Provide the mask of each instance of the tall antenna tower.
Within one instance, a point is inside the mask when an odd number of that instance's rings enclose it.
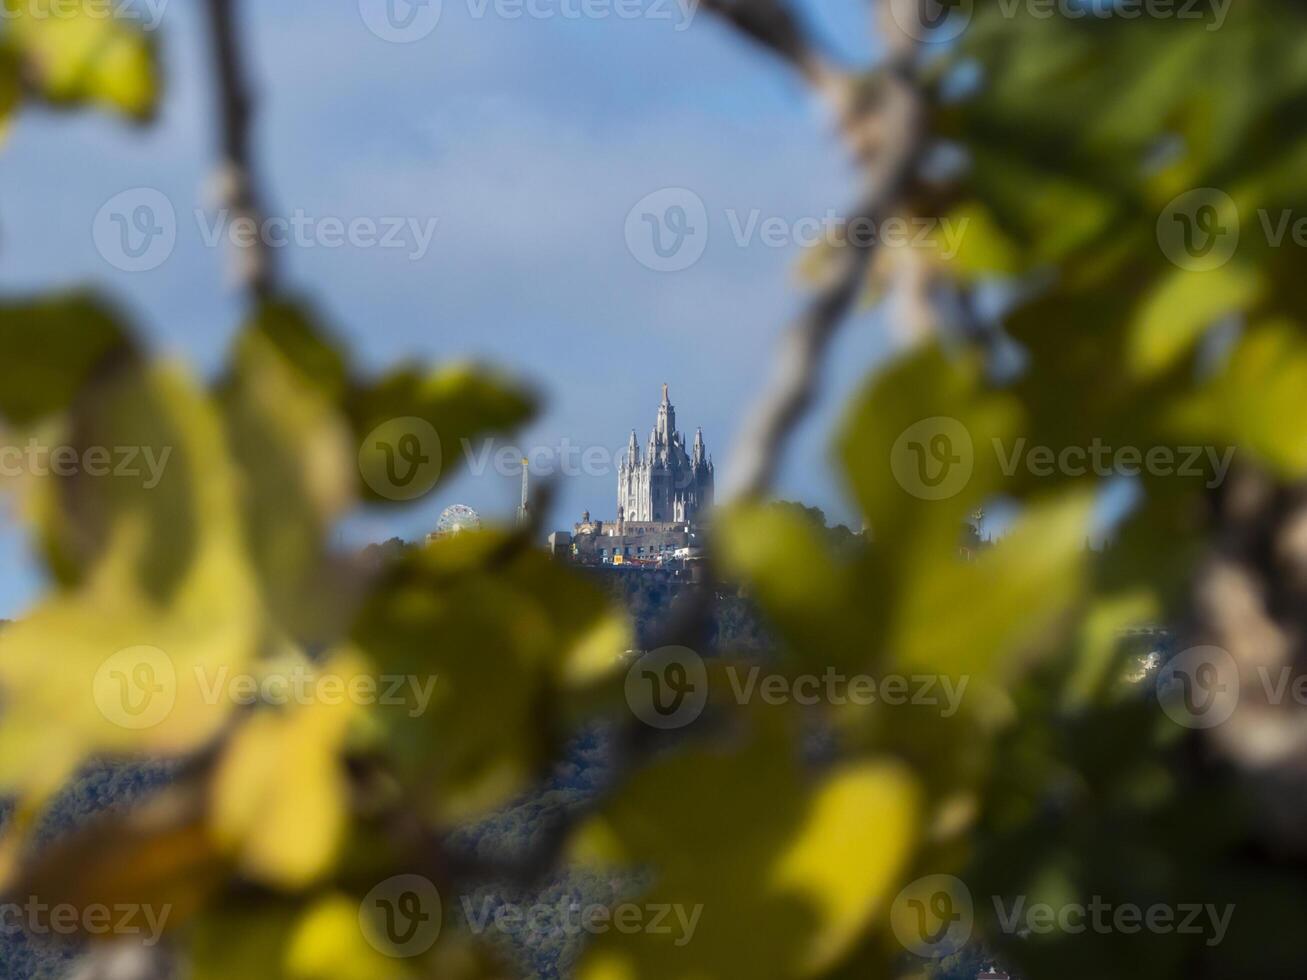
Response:
[[[524,456],[521,460],[522,468],[521,497],[517,515],[518,526],[525,526],[529,520],[529,460]]]

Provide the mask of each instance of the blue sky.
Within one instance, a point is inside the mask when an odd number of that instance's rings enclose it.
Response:
[[[547,395],[547,410],[515,445],[621,447],[633,427],[643,441],[654,418],[661,382],[669,383],[683,429],[701,425],[721,472],[742,419],[769,376],[779,330],[804,297],[794,274],[800,246],[737,245],[726,214],[816,218],[851,205],[857,188],[821,108],[788,71],[704,14],[668,19],[507,18],[476,0],[445,0],[435,31],[411,45],[385,42],[367,29],[356,0],[329,3],[244,3],[250,65],[259,95],[257,150],[272,213],[437,220],[432,246],[418,262],[397,250],[290,248],[279,251],[290,285],[311,297],[371,370],[405,357],[490,360],[532,381]],[[157,124],[141,130],[99,115],[23,114],[0,155],[0,289],[7,294],[92,283],[124,304],[156,348],[214,372],[244,306],[230,285],[227,251],[208,246],[194,212],[211,201],[214,145],[207,56],[197,3],[170,0],[160,24],[168,92]],[[779,491],[852,521],[851,510],[828,465],[829,437],[844,398],[889,346],[876,317],[851,322],[834,354],[823,400],[786,458]],[[634,259],[623,238],[627,213],[640,198],[664,187],[688,187],[704,201],[708,216],[708,249],[693,267],[677,273],[655,273]],[[97,252],[91,231],[97,212],[112,196],[136,187],[158,188],[176,205],[177,247],[162,266],[147,272],[119,272]],[[351,524],[351,537],[421,536],[454,501],[502,517],[512,514],[518,486],[492,470],[462,477],[403,513],[367,514]],[[860,63],[875,54],[863,4],[841,1],[807,8],[814,27],[841,58]],[[21,612],[40,583],[19,530],[0,524],[0,617]],[[615,475],[598,474],[563,480],[555,525],[568,526],[585,509],[607,517],[614,509]],[[537,0],[558,12],[566,0]]]

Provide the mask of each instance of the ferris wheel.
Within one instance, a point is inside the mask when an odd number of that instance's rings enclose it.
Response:
[[[449,535],[468,530],[478,530],[481,526],[481,520],[477,512],[468,506],[460,504],[456,504],[446,508],[441,514],[438,520],[436,530],[437,535]]]

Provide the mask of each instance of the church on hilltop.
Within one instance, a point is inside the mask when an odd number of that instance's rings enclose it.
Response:
[[[589,564],[660,565],[668,561],[695,558],[699,552],[699,529],[706,521],[714,496],[714,464],[706,449],[702,429],[697,430],[692,446],[687,450],[684,434],[677,430],[675,408],[669,401],[668,386],[664,384],[655,423],[642,454],[634,429],[618,466],[616,521],[592,521],[587,511],[571,533],[557,532],[549,537],[551,551],[556,555]]]
[[[706,452],[701,428],[697,430],[692,448],[687,452],[683,433],[677,432],[675,409],[669,400],[668,385],[662,386],[662,400],[642,458],[634,429],[631,432],[626,455],[618,466],[617,519],[619,523],[694,523],[712,504],[714,485],[714,465]]]

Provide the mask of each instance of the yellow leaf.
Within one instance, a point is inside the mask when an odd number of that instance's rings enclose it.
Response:
[[[403,962],[384,954],[368,943],[360,927],[358,903],[343,895],[333,894],[312,905],[292,931],[285,951],[286,977],[308,980],[387,980],[410,975]]]
[[[180,372],[131,370],[81,399],[73,446],[84,453],[103,448],[114,467],[123,449],[133,450],[136,474],[93,473],[88,465],[72,477],[34,476],[37,494],[52,522],[47,535],[67,584],[0,633],[0,684],[7,706],[0,718],[0,786],[37,792],[50,781],[52,771],[65,771],[93,753],[175,755],[199,748],[217,732],[232,708],[226,699],[212,697],[205,683],[223,669],[236,670],[253,658],[260,632],[258,602],[242,546],[232,476],[214,409]],[[154,467],[143,464],[143,448],[153,453]]]
[[[577,841],[576,855],[590,860],[617,856],[646,870],[655,884],[631,904],[646,911],[667,906],[669,928],[616,931],[600,934],[586,951],[577,973],[579,980],[715,980],[814,977],[846,955],[878,917],[913,852],[920,815],[916,782],[897,764],[876,761],[853,764],[808,784],[797,766],[787,739],[793,732],[769,719],[744,748],[729,752],[697,752],[666,760],[635,779],[602,816],[585,828]]]
[[[815,794],[804,822],[788,849],[778,856],[771,883],[780,892],[801,894],[807,906],[816,909],[822,925],[812,942],[809,962],[800,964],[801,974],[814,974],[834,964],[854,943],[883,903],[902,868],[920,816],[913,781],[905,770],[892,765],[863,763],[832,774]],[[871,826],[867,815],[875,813],[875,827]]]
[[[321,876],[329,868],[343,837],[347,818],[347,787],[340,754],[356,705],[350,703],[348,691],[359,673],[356,663],[338,658],[326,664],[317,680],[330,682],[343,695],[329,694],[325,684],[309,684],[298,687],[309,703],[295,703],[284,712],[260,711],[242,725],[227,747],[214,775],[212,819],[214,833],[224,848],[236,854],[241,868],[252,878],[282,887],[300,888]]]
[[[42,96],[55,103],[87,102],[116,110],[134,118],[145,119],[153,113],[158,95],[158,74],[154,46],[140,27],[106,14],[103,4],[82,0],[70,5],[67,0],[5,0],[8,9],[8,23],[17,49]]]

